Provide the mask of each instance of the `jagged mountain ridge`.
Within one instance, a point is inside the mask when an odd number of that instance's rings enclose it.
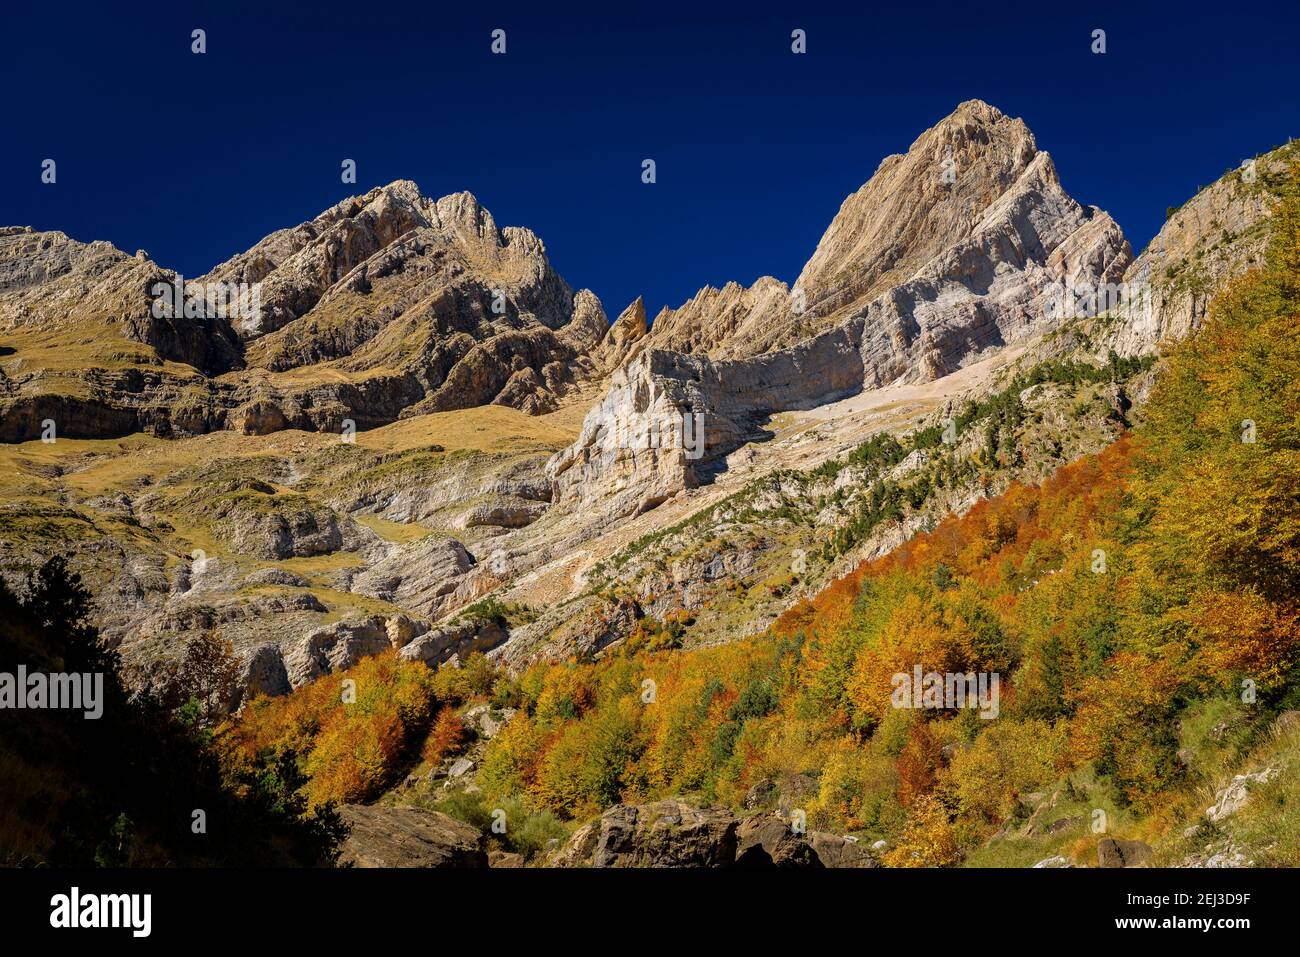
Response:
[[[600,301],[586,289],[575,293],[551,267],[540,239],[528,229],[499,226],[468,192],[430,200],[406,180],[343,201],[298,227],[278,231],[193,282],[260,284],[261,308],[257,318],[153,317],[149,288],[176,278],[141,252],[132,258],[104,243],[80,244],[60,234],[9,229],[0,238],[0,335],[9,334],[18,355],[4,381],[5,439],[30,438],[46,417],[87,436],[140,430],[184,436],[227,427],[258,434],[283,428],[338,430],[347,418],[364,429],[408,415],[498,402],[534,413],[550,410],[651,347],[721,360],[751,358],[842,329],[863,357],[863,386],[941,375],[1021,332],[1029,303],[1012,303],[998,265],[1110,276],[1129,252],[1116,225],[1103,213],[1078,206],[1061,191],[1054,169],[1024,125],[979,101],[969,101],[915,141],[907,154],[887,158],[869,181],[845,201],[791,291],[769,276],[746,288],[703,289],[692,301],[647,323],[639,300],[609,329]],[[27,346],[33,325],[56,330],[75,324],[93,353],[68,377],[53,358]],[[797,400],[821,402],[840,390]]]
[[[13,227],[0,232],[0,340],[12,354],[0,368],[0,437],[13,442],[41,435],[40,422],[52,417],[64,435],[90,437],[144,430],[162,435],[198,434],[224,428],[259,434],[284,428],[339,431],[345,418],[365,429],[407,415],[497,403],[533,412],[547,411],[597,373],[589,354],[604,336],[607,323],[599,300],[587,289],[575,293],[551,267],[541,240],[528,229],[499,226],[468,192],[430,200],[405,180],[344,201],[301,226],[278,232],[191,283],[261,284],[258,316],[222,314],[207,302],[198,316],[154,316],[154,284],[175,284],[177,276],[138,253],[133,258],[105,243],[81,244],[63,235]],[[59,352],[75,342],[85,350],[72,361]]]

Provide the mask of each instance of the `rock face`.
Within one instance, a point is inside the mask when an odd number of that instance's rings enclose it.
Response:
[[[1005,338],[1018,334],[1018,326],[1036,319],[1030,301],[1003,303],[1021,283],[1029,300],[1045,277],[1037,272],[1107,274],[1118,281],[1131,256],[1118,226],[1105,213],[1080,206],[1063,192],[1052,164],[1021,120],[1009,118],[988,104],[973,99],[917,138],[906,153],[885,158],[869,181],[845,201],[792,287],[765,276],[748,289],[735,284],[703,291],[678,310],[666,310],[654,319],[651,346],[690,354],[705,353],[714,358],[747,358],[783,348],[865,313],[889,324],[906,343],[881,339],[877,350],[920,343],[920,348],[881,368],[880,382],[912,371],[924,352],[942,348],[945,324],[968,328],[977,322],[980,305]],[[923,366],[914,372],[923,378],[930,374]],[[893,289],[899,293],[879,303]]]
[[[1123,282],[1148,288],[1152,308],[1123,311],[1124,320],[1105,332],[1106,347],[1122,355],[1135,355],[1149,350],[1154,343],[1184,338],[1202,324],[1210,301],[1227,280],[1261,264],[1268,237],[1268,221],[1276,200],[1264,186],[1267,180],[1284,177],[1295,150],[1284,148],[1245,165],[1201,191],[1176,211],[1172,211],[1158,235],[1127,269]]]
[[[455,593],[463,578],[475,564],[473,556],[455,539],[431,536],[398,549],[351,580],[351,587],[353,591],[396,603],[405,608],[427,615],[441,610]]]
[[[1169,208],[1165,225],[1137,258],[1126,267],[1121,283],[1098,292],[1097,308],[1085,310],[1062,327],[1060,334],[1029,343],[1025,356],[1026,362],[1065,356],[1104,363],[1112,351],[1123,357],[1155,353],[1196,331],[1206,318],[1209,305],[1229,281],[1260,265],[1272,230],[1271,217],[1300,154],[1300,145],[1292,142],[1242,164],[1199,192],[1178,209]]]
[[[340,849],[339,865],[356,867],[447,868],[488,868],[488,857],[483,848],[483,835],[475,828],[439,812],[413,807],[385,807],[354,805],[344,805],[338,809],[340,816],[350,830]]]
[[[507,631],[495,622],[481,622],[470,620],[452,624],[429,631],[415,638],[403,647],[399,653],[400,657],[434,666],[449,660],[454,656],[464,659],[474,652],[486,652],[504,643],[508,637]]]
[[[201,316],[153,317],[151,289],[158,283],[172,285],[175,274],[154,264],[142,252],[132,256],[103,241],[80,243],[59,232],[38,232],[29,227],[0,227],[0,332],[18,337],[58,330],[85,335],[114,325],[117,344],[103,343],[99,355],[105,359],[150,355],[158,360],[185,364],[200,372],[215,375],[240,365],[238,339],[230,323]],[[45,339],[47,347],[59,344]]]
[[[761,813],[745,819],[738,827],[736,866],[751,868],[872,868],[880,866],[865,846],[850,838],[817,831],[798,833],[779,814]]]
[[[558,501],[603,502],[610,515],[636,514],[696,485],[733,448],[761,436],[763,423],[776,412],[813,407],[891,383],[927,381],[950,374],[989,351],[1050,331],[1065,314],[1057,307],[1061,288],[1119,283],[1133,255],[1117,224],[1099,209],[1082,207],[1063,192],[1049,155],[1038,151],[1025,125],[973,100],[917,139],[906,155],[887,158],[869,182],[845,202],[792,290],[767,277],[750,289],[704,290],[680,310],[659,314],[647,335],[638,335],[637,302],[614,326],[626,325],[631,346],[602,401],[589,413],[577,442],[550,461]],[[682,437],[696,422],[703,434],[696,450]]]
[[[809,832],[807,839],[822,866],[828,868],[875,868],[881,865],[861,843],[851,838],[829,834],[824,832]]]
[[[241,553],[274,560],[327,554],[344,548],[346,527],[341,527],[337,517],[331,510],[304,505],[276,510],[232,508],[225,510],[217,519],[217,529],[231,541],[234,548]]]
[[[790,868],[821,867],[821,861],[808,842],[792,832],[789,824],[772,814],[759,814],[745,820],[738,828],[736,864],[740,867],[773,867]]]
[[[298,688],[326,674],[345,670],[361,660],[390,647],[388,632],[382,619],[376,617],[359,623],[340,623],[320,629],[304,637],[285,657],[285,668],[290,686]]]
[[[637,297],[617,318],[608,331],[598,356],[606,368],[615,368],[623,364],[643,347],[648,331],[648,327],[643,297]]]
[[[258,695],[274,696],[288,693],[292,687],[283,657],[278,647],[273,644],[264,644],[257,647],[244,659],[240,685],[244,688],[244,699],[250,699]]]

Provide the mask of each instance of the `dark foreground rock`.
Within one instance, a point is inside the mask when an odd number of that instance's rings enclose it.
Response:
[[[813,868],[870,868],[880,866],[865,846],[851,838],[818,831],[799,833],[777,813],[761,813],[748,818],[739,824],[736,865],[743,867]]]
[[[679,800],[671,799],[645,805],[617,805],[606,810],[601,818],[580,828],[550,862],[556,866],[632,867],[727,867],[735,861],[737,821],[727,809],[714,805],[694,807]]]
[[[439,812],[412,807],[377,807],[357,805],[344,805],[338,810],[342,819],[351,829],[343,844],[339,859],[340,866],[371,867],[407,867],[480,868],[488,866],[488,857],[483,848],[483,835],[475,828]]]
[[[618,805],[610,808],[598,819],[583,826],[549,860],[553,867],[656,867],[835,868],[880,866],[867,849],[851,838],[820,832],[795,833],[790,824],[775,813],[759,813],[739,822],[728,809],[714,805],[695,806],[673,799],[645,805]]]
[[[1140,865],[1150,857],[1152,852],[1151,848],[1143,842],[1135,840],[1120,840],[1107,838],[1100,841],[1098,845],[1098,866],[1104,868],[1131,867]]]

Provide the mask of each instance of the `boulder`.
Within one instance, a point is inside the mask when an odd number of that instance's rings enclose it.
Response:
[[[467,709],[462,716],[463,723],[474,731],[480,739],[489,740],[494,737],[516,713],[516,709],[511,708],[497,709],[488,704],[480,704]]]
[[[486,867],[490,864],[483,848],[483,834],[475,828],[439,812],[413,807],[386,807],[355,805],[344,805],[339,808],[339,815],[350,830],[342,845],[339,860],[340,866],[369,867]]]
[[[808,833],[807,840],[821,865],[826,868],[842,869],[847,868],[875,868],[881,865],[856,838],[836,835],[818,831]]]
[[[1140,841],[1105,838],[1098,843],[1098,867],[1110,868],[1139,866],[1151,856],[1152,850],[1148,845]]]
[[[724,867],[735,863],[737,842],[737,822],[727,809],[714,805],[693,806],[676,798],[643,805],[617,805],[604,812],[599,820],[580,828],[550,861],[555,866],[633,867]]]
[[[736,865],[744,867],[763,867],[802,868],[823,866],[818,856],[804,836],[795,833],[785,821],[774,813],[762,813],[749,817],[738,826],[736,836],[737,842]]]
[[[1272,725],[1272,730],[1275,734],[1280,735],[1285,733],[1300,724],[1300,710],[1296,710],[1292,709],[1281,712],[1274,721]]]
[[[787,817],[819,792],[819,781],[813,774],[800,773],[782,776],[777,783],[777,809],[780,814]]]
[[[460,757],[453,762],[449,768],[447,774],[448,778],[452,780],[461,778],[473,771],[476,765],[474,761],[465,757]]]
[[[1069,831],[1082,826],[1086,819],[1081,815],[1072,816],[1058,819],[1049,824],[1045,829],[1045,833],[1049,835],[1055,835]]]
[[[746,810],[755,810],[771,806],[777,801],[778,791],[775,782],[768,777],[757,782],[748,789],[743,805]]]
[[[397,614],[387,619],[385,629],[391,645],[394,649],[400,649],[406,646],[414,639],[428,631],[428,625],[423,622],[417,621],[404,614]]]
[[[600,835],[601,823],[599,819],[582,826],[572,835],[567,842],[554,851],[549,862],[554,867],[573,867],[590,866],[595,848]]]

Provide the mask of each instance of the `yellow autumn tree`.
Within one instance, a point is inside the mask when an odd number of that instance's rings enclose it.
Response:
[[[909,816],[898,843],[885,854],[884,862],[890,867],[949,867],[960,862],[962,855],[948,812],[940,802],[932,796],[924,796],[913,803],[909,811]]]

